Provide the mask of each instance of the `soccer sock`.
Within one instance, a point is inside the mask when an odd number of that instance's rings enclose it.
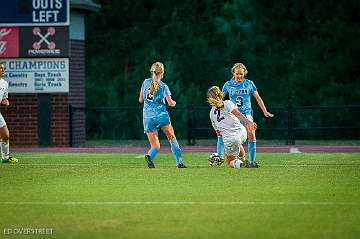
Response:
[[[222,158],[224,158],[224,144],[222,136],[217,136],[217,154]]]
[[[172,139],[174,140],[169,140],[171,146],[171,150],[175,157],[176,163],[176,165],[178,165],[183,162],[182,161],[181,150],[179,145],[176,139]]]
[[[6,160],[9,159],[10,154],[9,149],[9,141],[5,142],[2,142],[0,145],[2,153],[2,158]]]
[[[244,161],[238,160],[240,159],[236,159],[232,161],[231,161],[230,165],[234,168],[241,168],[241,166],[243,162]]]
[[[150,155],[150,160],[153,161],[153,160],[157,154],[158,153],[158,149],[156,148],[151,148],[148,152],[149,157]]]
[[[249,140],[248,143],[249,160],[250,163],[254,163],[256,159],[256,140],[254,141]]]

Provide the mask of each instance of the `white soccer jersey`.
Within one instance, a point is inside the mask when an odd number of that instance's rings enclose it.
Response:
[[[224,107],[220,109],[216,109],[214,106],[210,111],[210,117],[213,128],[220,131],[223,137],[225,154],[235,156],[239,155],[240,149],[240,145],[244,143],[247,139],[247,135],[245,127],[241,124],[239,119],[235,115],[231,113],[234,109],[237,109],[237,106],[233,102],[229,100],[224,100]]]
[[[0,100],[7,99],[8,97],[8,82],[7,82],[2,78],[0,78]]]
[[[8,83],[2,78],[0,78],[0,103],[3,99],[7,99],[8,97]],[[3,117],[0,112],[0,128],[4,127],[6,124],[6,123]]]
[[[224,103],[224,107],[220,109],[216,109],[214,106],[210,111],[210,117],[213,128],[222,132],[227,131],[234,131],[243,128],[242,124],[241,124],[239,119],[233,114],[231,112],[235,109],[237,109],[237,107],[233,102],[229,100],[225,100]]]

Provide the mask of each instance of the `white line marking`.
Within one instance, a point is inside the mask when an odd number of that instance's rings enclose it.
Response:
[[[255,202],[257,201],[251,202],[240,202],[242,201],[236,202],[205,202],[187,201],[189,202],[183,201],[168,201],[160,202],[162,201],[157,202],[145,201],[144,202],[138,201],[130,202],[132,201],[114,201],[92,202],[88,201],[80,202],[82,201],[59,202],[44,202],[38,201],[30,202],[32,201],[24,202],[16,202],[4,201],[0,205],[256,205],[275,206],[279,206],[283,205],[288,206],[303,206],[301,205],[310,206],[318,206],[322,205],[327,206],[334,206],[338,205],[349,206],[360,206],[360,203],[352,202],[313,202],[309,201],[291,202]]]

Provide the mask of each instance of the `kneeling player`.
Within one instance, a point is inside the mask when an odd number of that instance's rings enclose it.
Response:
[[[210,111],[210,117],[212,124],[215,131],[220,132],[223,138],[224,144],[225,153],[225,157],[228,167],[237,168],[244,167],[243,161],[237,158],[240,152],[242,145],[247,139],[246,127],[251,130],[256,130],[256,124],[248,119],[242,114],[238,111],[237,107],[234,103],[229,100],[224,100],[224,95],[222,91],[217,86],[213,86],[208,90],[207,97],[207,101],[213,107]],[[245,122],[245,127],[239,121]]]

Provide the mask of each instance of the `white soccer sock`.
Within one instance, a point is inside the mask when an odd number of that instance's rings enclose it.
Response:
[[[10,154],[9,147],[9,141],[5,142],[1,142],[0,146],[1,148],[2,158],[6,160],[9,159]]]
[[[243,163],[244,162],[239,159],[236,159],[232,161],[231,164],[233,168],[241,168],[241,166]]]

